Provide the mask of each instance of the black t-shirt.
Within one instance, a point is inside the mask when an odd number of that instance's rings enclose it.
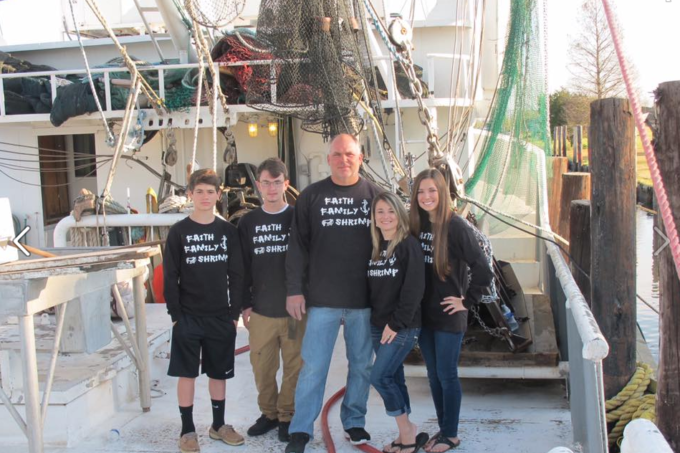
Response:
[[[470,225],[457,214],[453,214],[449,222],[448,235],[448,256],[450,271],[443,282],[434,271],[433,235],[430,222],[426,220],[422,222],[422,229],[419,238],[425,258],[426,284],[425,295],[423,301],[423,326],[435,330],[454,332],[464,332],[467,328],[467,317],[468,311],[461,311],[451,315],[444,312],[441,303],[445,297],[451,296],[458,297],[464,296],[463,304],[469,310],[473,304],[479,304],[482,296],[492,282],[493,273]],[[470,270],[471,278],[468,284],[468,269]]]
[[[395,332],[408,328],[421,327],[421,303],[425,287],[425,276],[423,255],[418,240],[409,235],[397,245],[391,257],[386,258],[386,252],[389,242],[381,241],[381,259],[376,261],[369,260],[368,277],[370,295],[371,317],[371,322],[375,327],[384,328],[387,324]]]
[[[372,248],[370,234],[370,208],[373,198],[383,190],[362,177],[356,184],[349,186],[335,185],[330,177],[306,187],[297,199],[286,265],[288,295],[305,295],[308,306],[355,309],[368,307],[368,297],[366,272]]]
[[[242,246],[245,274],[245,280],[243,302],[243,309],[252,308],[254,312],[264,316],[279,318],[288,316],[286,309],[286,295],[285,262],[294,211],[293,207],[287,206],[283,211],[276,213],[267,213],[261,207],[247,214],[239,221],[238,228]]]
[[[175,322],[182,312],[195,316],[229,316],[235,320],[239,319],[243,289],[243,268],[241,248],[236,227],[217,216],[211,224],[200,224],[188,217],[174,224],[169,231],[163,258],[164,282],[164,296],[170,316]]]

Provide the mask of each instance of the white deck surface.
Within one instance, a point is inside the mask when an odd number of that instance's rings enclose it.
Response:
[[[459,435],[463,442],[458,452],[474,452],[545,453],[557,446],[572,446],[572,437],[570,415],[562,381],[532,381],[464,380],[464,393]],[[128,404],[112,418],[76,445],[67,447],[46,446],[46,453],[149,452],[177,452],[180,421],[175,390],[176,380],[165,376],[153,376],[163,393],[153,392],[152,410],[143,415],[137,401]],[[233,447],[208,439],[207,432],[211,419],[211,414],[206,377],[198,378],[194,415],[202,451],[206,453],[227,452],[283,452],[285,444],[278,442],[275,430],[259,438],[246,438],[245,446]],[[243,434],[259,415],[256,400],[256,392],[248,357],[246,353],[236,358],[236,377],[228,382],[226,420]],[[408,378],[413,411],[412,418],[421,429],[433,434],[437,429],[426,378]],[[381,398],[372,389],[370,397],[366,428],[373,437],[371,444],[379,448],[393,439],[396,434],[396,426],[391,418],[385,415]],[[337,341],[326,390],[326,400],[344,385],[346,373],[346,360],[344,356],[344,345],[341,334]],[[330,414],[329,420],[338,453],[358,451],[344,440],[339,417],[339,402]],[[326,452],[317,420],[314,440],[308,445],[307,452]],[[24,453],[27,446],[3,446],[2,453]],[[247,345],[248,333],[240,326],[237,346]],[[114,442],[108,440],[109,430],[114,428],[120,431],[120,439]]]

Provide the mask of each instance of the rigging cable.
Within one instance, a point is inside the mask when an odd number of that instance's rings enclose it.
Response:
[[[74,13],[73,0],[69,0],[70,10],[79,45],[83,58],[91,91],[97,107],[102,119],[107,136],[106,142],[108,146],[113,147],[115,144],[115,137],[108,123],[102,107],[94,84],[94,80],[92,75],[82,39],[77,21]]]

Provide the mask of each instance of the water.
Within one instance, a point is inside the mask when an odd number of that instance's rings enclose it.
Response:
[[[654,255],[654,226],[655,216],[638,209],[636,213],[636,227],[637,271],[636,279],[637,289],[637,294],[657,310],[659,309],[659,276],[658,261]],[[638,322],[654,358],[658,364],[659,342],[659,315],[643,302],[637,299],[637,318]]]

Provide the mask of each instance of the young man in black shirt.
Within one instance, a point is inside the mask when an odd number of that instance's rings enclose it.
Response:
[[[182,453],[196,453],[200,451],[193,421],[193,404],[196,378],[199,374],[199,366],[202,357],[201,372],[207,374],[212,405],[213,422],[209,430],[209,437],[233,445],[242,445],[245,439],[230,426],[224,423],[226,380],[234,376],[234,356],[236,329],[241,309],[243,283],[241,247],[236,228],[214,214],[215,205],[221,194],[219,178],[213,170],[198,170],[191,175],[187,191],[194,204],[194,213],[171,227],[166,243],[164,255],[164,295],[173,324],[170,364],[168,374],[179,378],[177,392],[182,424],[179,446]]]
[[[332,139],[328,156],[331,176],[306,188],[297,200],[286,264],[286,272],[288,292],[287,309],[293,318],[301,320],[306,311],[308,318],[302,349],[303,366],[297,383],[295,413],[290,426],[290,442],[286,448],[286,453],[302,453],[313,434],[313,425],[321,410],[327,376],[336,339],[342,323],[348,358],[348,372],[347,387],[341,410],[343,428],[353,444],[367,443],[371,436],[364,430],[372,357],[367,282],[367,268],[371,253],[370,208],[373,197],[382,190],[358,175],[363,158],[359,143],[353,135],[341,134]]]
[[[291,318],[286,310],[285,262],[294,207],[289,206],[284,196],[289,184],[286,166],[279,158],[271,158],[264,161],[257,169],[257,186],[262,196],[263,206],[247,214],[239,221],[238,228],[243,250],[245,273],[245,288],[242,317],[245,325],[249,330],[250,357],[258,393],[258,404],[262,415],[248,430],[248,436],[262,435],[278,426],[278,433],[280,441],[289,441],[288,430],[295,407],[295,390],[302,361],[300,353],[305,323]],[[277,385],[276,377],[279,367],[279,356],[283,360],[283,375],[280,391]]]

